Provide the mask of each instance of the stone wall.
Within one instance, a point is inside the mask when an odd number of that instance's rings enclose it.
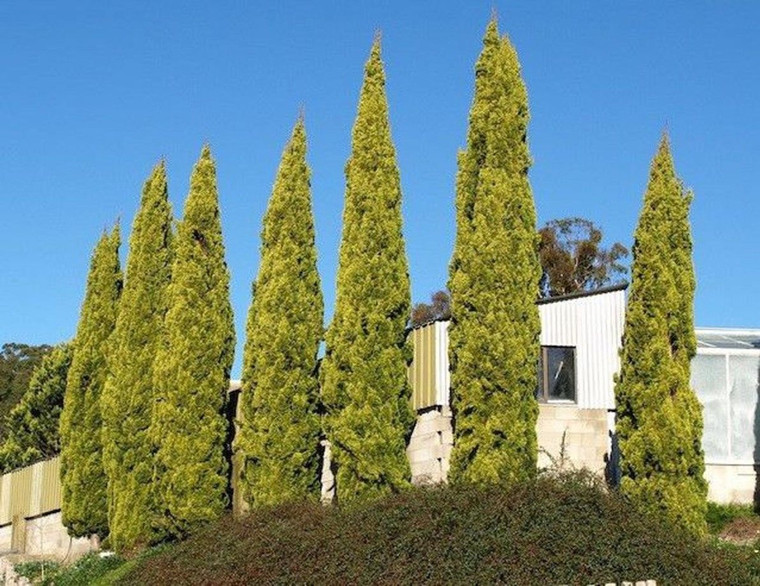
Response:
[[[581,409],[573,404],[541,404],[537,426],[539,453],[538,463],[540,468],[559,466],[566,468],[586,468],[600,475],[604,475],[609,449],[608,415],[606,409]],[[420,411],[406,451],[410,464],[413,484],[421,485],[445,482],[449,468],[449,460],[453,443],[452,413],[449,407],[438,406]],[[324,454],[322,472],[322,502],[330,502],[334,495],[335,483],[331,463],[329,442],[323,442]]]
[[[407,449],[407,456],[410,462],[413,484],[433,484],[445,481],[449,470],[449,460],[453,442],[452,416],[450,408],[440,406],[420,411]]]
[[[558,465],[565,468],[585,468],[603,476],[606,465],[610,446],[607,409],[582,409],[572,404],[541,404],[537,426],[539,452],[538,465],[540,469]]]

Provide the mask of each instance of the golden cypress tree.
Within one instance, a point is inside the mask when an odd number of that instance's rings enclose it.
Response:
[[[171,276],[172,211],[168,198],[165,164],[161,162],[154,168],[143,189],[140,207],[133,223],[125,282],[120,301],[120,306],[107,360],[109,371],[101,397],[103,462],[108,480],[107,492],[110,545],[120,551],[141,546],[153,541],[156,506],[153,499],[154,453],[150,435],[150,426],[155,395],[153,373],[155,356],[158,351],[167,303],[167,290]]]
[[[450,267],[449,289],[451,293],[450,357],[452,376],[452,406],[455,419],[455,439],[449,476],[452,481],[481,484],[522,479],[535,475],[537,454],[536,423],[538,408],[535,398],[540,326],[536,302],[541,271],[538,255],[535,208],[527,174],[531,162],[526,137],[529,118],[526,88],[522,80],[516,52],[507,38],[499,36],[496,20],[489,22],[477,64],[475,95],[470,113],[467,149],[459,153],[456,197],[457,225],[455,248]]]
[[[323,331],[323,302],[318,271],[310,187],[310,171],[306,162],[306,136],[303,120],[299,118],[283,154],[266,214],[262,233],[261,262],[248,317],[243,374],[242,413],[237,448],[243,462],[243,488],[245,497],[251,506],[270,505],[292,500],[317,498],[319,492],[319,445],[320,423],[317,407],[319,396],[317,372],[317,354]]]
[[[228,505],[228,481],[225,445],[228,429],[225,410],[235,343],[233,316],[229,296],[229,273],[225,259],[219,208],[215,165],[208,146],[204,146],[192,174],[183,216],[173,241],[173,260],[162,343],[159,348],[154,369],[155,407],[153,415],[153,441],[157,448],[155,478],[156,502],[160,510],[158,528],[162,536],[182,538],[194,527],[218,518]]]
[[[357,116],[353,129],[352,152],[346,167],[346,189],[334,316],[326,336],[326,354],[320,367],[325,432],[331,444],[339,500],[365,499],[401,490],[409,485],[410,470],[405,451],[405,440],[415,417],[409,403],[410,392],[406,376],[406,364],[410,357],[405,342],[405,330],[411,306],[408,267],[402,231],[400,179],[389,125],[384,72],[378,38],[374,44],[366,67]]]
[[[701,405],[690,386],[690,363],[697,350],[693,321],[693,303],[695,280],[692,257],[692,242],[688,214],[693,194],[685,191],[676,174],[668,138],[664,135],[652,163],[642,210],[635,233],[631,284],[627,306],[620,375],[615,389],[617,410],[616,430],[621,454],[621,492],[633,501],[648,510],[664,516],[679,526],[696,533],[704,533],[707,487],[704,477],[704,457],[701,444],[703,426]]]
[[[110,235],[103,233],[93,252],[81,313],[74,345],[72,363],[68,375],[63,411],[60,422],[61,448],[62,514],[63,522],[72,536],[82,537],[94,534],[104,537],[108,534],[106,489],[107,483],[102,458],[101,417],[100,400],[107,373],[106,366],[107,344],[115,326],[123,280],[119,259],[120,233],[118,224]]]

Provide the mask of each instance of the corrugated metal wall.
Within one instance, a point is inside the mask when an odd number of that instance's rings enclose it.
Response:
[[[26,517],[31,517],[59,510],[61,506],[60,458],[56,457],[0,476],[0,526],[10,524],[15,516]]]
[[[576,350],[576,371],[577,401],[579,407],[614,409],[614,376],[619,369],[619,351],[622,340],[625,312],[625,290],[616,290],[598,294],[540,303],[539,308],[542,329],[540,339],[543,346],[574,346]]]
[[[623,334],[625,311],[625,290],[614,289],[600,293],[539,302],[539,310],[542,328],[540,338],[542,346],[572,346],[576,348],[576,368],[577,406],[583,408],[595,408],[614,409],[614,376],[619,368],[619,351]],[[413,407],[418,410],[437,405],[448,406],[450,381],[448,354],[448,321],[439,321],[414,329],[411,333],[414,350],[414,359],[409,368],[409,376],[413,391]]]

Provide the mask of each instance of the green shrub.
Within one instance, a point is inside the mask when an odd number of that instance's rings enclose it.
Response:
[[[34,584],[47,583],[48,577],[55,575],[60,571],[61,565],[53,561],[32,561],[19,563],[14,565],[14,571],[18,576],[26,578]],[[45,577],[44,583],[43,576]]]
[[[542,477],[516,485],[479,488],[468,486],[418,489],[345,509],[308,504],[292,504],[258,510],[239,522],[227,517],[183,542],[137,564],[135,568],[121,577],[117,584],[303,584],[507,583],[514,585],[603,583],[652,579],[666,585],[698,584],[745,585],[759,582],[760,567],[751,548],[721,548],[677,529],[663,520],[640,514],[616,494],[610,493],[583,473]]]

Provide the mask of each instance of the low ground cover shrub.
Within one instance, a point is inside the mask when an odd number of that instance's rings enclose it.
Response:
[[[547,477],[510,487],[440,487],[417,489],[372,503],[349,508],[325,508],[315,504],[293,504],[257,511],[240,521],[228,517],[208,527],[182,542],[138,563],[114,583],[123,584],[313,584],[500,583],[517,585],[599,583],[654,579],[666,585],[745,585],[759,583],[760,567],[751,548],[722,548],[678,531],[659,520],[640,513],[582,473]]]

